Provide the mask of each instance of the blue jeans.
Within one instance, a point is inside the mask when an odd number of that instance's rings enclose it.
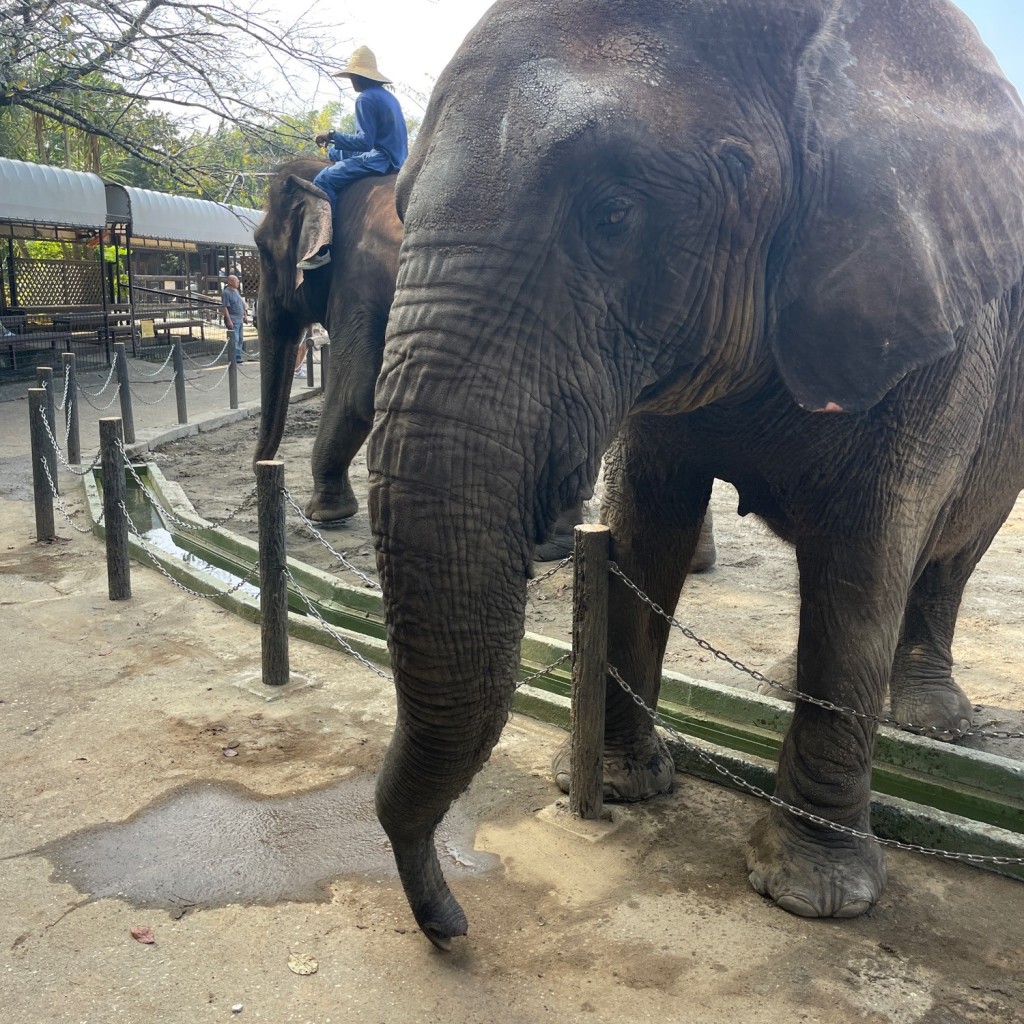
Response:
[[[244,339],[243,334],[244,328],[242,320],[235,321],[233,328],[229,328],[229,341],[233,334],[234,342],[234,359],[238,362],[243,361],[244,345]]]
[[[333,206],[339,193],[349,184],[363,177],[385,174],[392,168],[388,156],[380,151],[373,150],[363,153],[358,153],[338,160],[319,172],[312,182],[327,193]],[[332,147],[331,152],[338,152]]]

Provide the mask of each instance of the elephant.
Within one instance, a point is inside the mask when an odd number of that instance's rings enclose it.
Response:
[[[349,477],[349,465],[365,441],[372,423],[374,386],[381,363],[385,329],[396,280],[401,226],[395,207],[395,174],[376,176],[355,183],[341,194],[334,217],[334,260],[324,268],[303,274],[296,271],[296,262],[313,242],[304,237],[324,226],[319,212],[328,208],[303,188],[327,163],[317,158],[298,158],[279,167],[271,184],[264,217],[254,235],[262,260],[259,298],[262,413],[254,462],[275,457],[283,433],[299,341],[308,325],[319,321],[327,327],[331,343],[330,379],[312,455],[313,492],[304,512],[312,521],[329,522],[350,518],[359,508]]]
[[[404,239],[369,442],[370,506],[397,696],[397,722],[377,779],[376,806],[417,924],[440,949],[467,930],[467,918],[444,880],[434,846],[434,829],[489,756],[511,709],[532,549],[560,512],[590,492],[606,448],[603,520],[610,528],[616,567],[662,609],[676,608],[715,476],[737,487],[740,515],[754,514],[794,547],[799,571],[798,690],[846,710],[798,701],[779,756],[774,801],[753,829],[745,854],[754,890],[796,915],[845,918],[864,913],[882,897],[887,867],[869,822],[870,774],[876,723],[888,689],[898,718],[958,733],[971,721],[972,706],[952,676],[951,642],[963,588],[1024,484],[1024,110],[967,17],[945,0],[499,0],[472,30],[439,79],[396,192]],[[608,677],[604,770],[631,800],[653,797],[673,785],[674,765],[648,714]],[[669,622],[611,575],[607,660],[649,708],[655,706]]]

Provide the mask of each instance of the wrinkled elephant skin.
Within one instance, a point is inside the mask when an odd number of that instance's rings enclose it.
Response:
[[[962,588],[1024,485],[1022,341],[1024,254],[1024,118],[1020,101],[964,16],[945,0],[500,0],[476,27],[439,80],[396,193],[405,233],[370,442],[371,506],[399,704],[396,730],[378,780],[377,802],[415,918],[438,946],[466,930],[466,919],[442,877],[432,839],[437,824],[489,755],[510,708],[532,550],[559,513],[591,493],[606,447],[603,519],[611,527],[617,564],[661,608],[676,607],[715,476],[737,487],[741,514],[754,513],[794,546],[800,574],[798,689],[862,713],[860,718],[799,702],[781,752],[775,793],[798,813],[773,806],[752,834],[746,861],[754,888],[796,915],[846,917],[865,912],[883,893],[886,863],[870,833],[869,802],[874,723],[889,690],[896,715],[956,735],[972,711],[952,675],[951,644]],[[671,765],[647,715],[610,681],[605,744],[612,792],[640,799],[671,785]],[[656,699],[668,624],[612,577],[608,661],[650,706]],[[829,831],[807,815],[834,821],[853,832]]]
[[[313,493],[305,510],[310,519],[326,523],[354,516],[359,506],[349,480],[349,466],[368,435],[372,421],[374,385],[380,368],[387,320],[394,291],[401,231],[395,205],[395,174],[358,181],[343,192],[336,205],[333,227],[333,259],[326,267],[310,272],[297,272],[296,263],[312,244],[305,235],[322,230],[324,202],[300,185],[311,180],[325,164],[322,160],[298,159],[280,167],[271,185],[265,216],[255,235],[261,258],[259,317],[262,407],[255,461],[274,458],[283,435],[299,341],[312,323],[324,323],[330,339],[330,374],[312,456]]]

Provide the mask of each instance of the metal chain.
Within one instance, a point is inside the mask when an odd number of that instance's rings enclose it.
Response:
[[[70,363],[65,363],[64,388],[63,397],[61,403],[56,406],[57,410],[64,411],[67,404],[70,381]]]
[[[258,564],[254,564],[247,573],[228,589],[209,593],[205,593],[189,588],[173,577],[153,554],[145,540],[143,535],[132,520],[124,502],[117,503],[126,519],[130,530],[142,544],[144,550],[159,572],[163,575],[177,588],[192,596],[206,599],[210,599],[232,595],[243,586],[250,583],[258,568]],[[252,584],[258,591],[256,584]]]
[[[57,489],[50,472],[47,458],[44,456],[40,456],[40,460],[51,489],[53,499],[58,509],[75,532],[83,534],[91,534],[91,529],[78,526],[74,521],[72,515],[66,507],[58,494]]]
[[[617,577],[644,603],[702,649],[730,666],[754,679],[788,694],[796,700],[873,723],[893,726],[901,730],[927,736],[931,734],[949,734],[950,730],[935,726],[927,726],[903,723],[890,716],[875,715],[839,705],[825,699],[815,697],[774,680],[736,660],[698,636],[668,613],[649,597],[631,580],[625,575],[616,563],[609,563],[610,572]],[[956,739],[971,736],[995,739],[1024,739],[1024,733],[982,729],[970,729],[956,734]]]
[[[529,684],[537,679],[553,670],[568,660],[572,659],[572,652],[568,651],[555,661],[521,680],[517,681],[515,685],[516,689]]]
[[[385,679],[392,679],[391,675],[385,672],[353,648],[349,642],[334,630],[330,624],[326,622],[308,596],[295,579],[290,570],[286,566],[283,571],[288,581],[292,584],[312,615],[347,653],[377,675]]]
[[[861,839],[871,840],[881,845],[949,860],[963,861],[974,864],[1013,865],[1024,865],[1024,857],[1013,857],[994,855],[985,855],[948,851],[892,839],[886,839],[835,822],[790,804],[750,782],[721,763],[687,739],[646,704],[643,700],[623,679],[615,667],[608,664],[608,672],[635,704],[688,751],[694,754],[705,764],[740,788],[795,816],[832,831]]]
[[[223,372],[211,387],[201,387],[195,383],[193,379],[186,377],[186,383],[198,391],[208,393],[217,390],[221,385],[229,373],[230,366],[226,366]]]
[[[371,577],[364,573],[351,563],[344,554],[338,552],[323,536],[306,516],[289,491],[284,487],[283,492],[288,502],[297,514],[306,530],[314,536],[318,542],[328,550],[344,568],[358,576],[368,587],[379,590],[381,589],[380,584]]]
[[[65,468],[72,473],[77,476],[83,477],[91,473],[100,462],[101,458],[101,453],[97,453],[93,460],[92,464],[84,470],[77,470],[68,462],[61,449],[57,444],[50,427],[47,415],[44,410],[40,410],[45,431],[58,458]],[[65,445],[67,441],[67,437],[65,437]]]
[[[572,563],[574,555],[570,554],[553,567],[542,574],[527,582],[527,589],[535,587]]]
[[[185,521],[169,510],[163,507],[156,496],[140,477],[133,466],[121,440],[117,439],[117,447],[131,476],[153,506],[166,518],[182,529],[193,531],[201,531],[220,527],[232,520],[251,505],[256,498],[257,492],[255,487],[246,495],[241,504],[226,516],[220,519],[209,521],[203,525],[192,524]]]
[[[190,364],[198,368],[208,368],[216,365],[224,354],[228,346],[229,342],[226,340],[224,344],[213,360],[207,363],[201,362],[197,360],[182,349],[184,358],[188,360]]]
[[[102,412],[110,408],[119,397],[120,387],[119,381],[112,397],[105,405],[101,406],[96,405],[89,397],[89,393],[83,390],[82,393],[88,403],[94,410]]]
[[[99,397],[106,389],[109,385],[116,369],[116,361],[112,362],[106,381],[99,390],[95,392],[89,392],[85,387],[80,384],[78,386],[81,391],[87,395],[92,395],[92,397]]]
[[[145,373],[139,370],[137,364],[132,364],[132,367],[137,375],[144,378],[151,379],[156,377],[168,366],[173,354],[173,345],[167,355],[162,365],[152,373]]]
[[[177,373],[175,372],[168,383],[164,393],[156,401],[151,401],[142,397],[136,390],[131,389],[131,393],[134,398],[145,405],[153,406],[158,405],[166,399],[171,390],[174,386],[177,377]]]

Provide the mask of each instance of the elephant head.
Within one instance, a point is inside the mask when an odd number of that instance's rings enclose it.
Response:
[[[265,216],[254,235],[261,255],[259,313],[262,407],[255,461],[275,457],[284,429],[299,342],[307,327],[318,321],[327,327],[331,346],[330,375],[312,458],[313,492],[305,512],[313,520],[334,521],[353,515],[358,507],[348,477],[349,464],[369,433],[373,412],[373,389],[380,366],[387,317],[394,290],[401,229],[394,202],[394,175],[376,177],[352,184],[338,199],[332,226],[329,204],[305,187],[326,164],[319,159],[298,159],[279,167],[270,187]],[[305,274],[295,268],[297,261],[333,238],[333,260],[325,267]]]
[[[1019,279],[1024,239],[1024,187],[1013,193],[1004,174],[1021,151],[1020,104],[966,19],[947,3],[742,0],[501,0],[486,14],[440,78],[396,193],[405,234],[370,443],[371,505],[399,703],[396,731],[378,782],[377,801],[415,917],[437,945],[466,930],[466,918],[445,885],[433,848],[434,828],[489,755],[510,709],[532,549],[556,516],[592,489],[603,451],[624,423],[640,415],[671,419],[748,404],[771,392],[795,410],[856,413],[871,408],[902,379],[951,353],[964,320]]]

